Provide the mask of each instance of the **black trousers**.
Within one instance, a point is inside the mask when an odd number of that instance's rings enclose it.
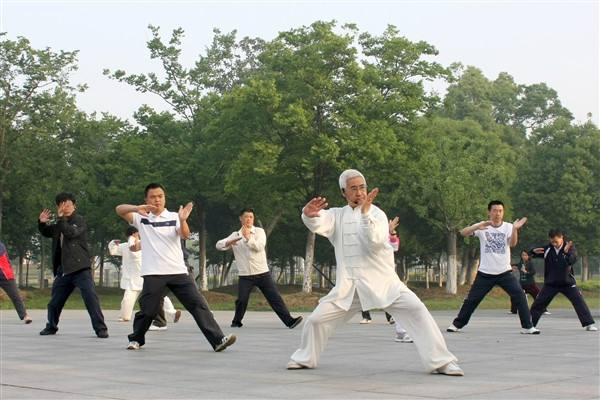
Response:
[[[67,300],[76,287],[79,289],[92,323],[93,328],[96,333],[107,330],[104,318],[96,292],[91,270],[89,268],[65,275],[61,273],[55,277],[52,287],[51,299],[48,305],[48,320],[46,328],[54,331],[58,331],[58,324],[60,315]]]
[[[511,301],[516,305],[518,312],[522,328],[528,329],[533,326],[525,294],[522,289],[517,279],[512,274],[510,270],[506,272],[498,275],[494,275],[478,272],[471,288],[461,308],[457,317],[453,322],[454,326],[461,328],[468,324],[472,314],[488,292],[496,285],[500,286],[503,290],[509,294]]]
[[[536,299],[538,294],[539,294],[540,290],[535,282],[534,283],[528,284],[521,284],[521,286],[523,290],[526,294],[530,294],[534,300]],[[516,304],[514,304],[511,300],[511,305],[510,310],[512,314],[517,313],[517,309]],[[548,310],[544,310],[544,312],[546,311]]]
[[[561,293],[569,299],[575,310],[582,326],[590,325],[595,323],[590,311],[579,289],[576,285],[566,285],[558,286],[544,285],[531,307],[531,313],[534,326],[536,326],[541,316],[546,308],[557,294]]]
[[[162,300],[168,288],[191,314],[202,332],[214,349],[220,343],[224,336],[208,306],[207,302],[197,289],[193,281],[188,274],[176,274],[174,275],[148,275],[143,277],[144,281],[139,301],[140,309],[135,315],[133,326],[134,332],[128,336],[129,340],[138,342],[141,346],[145,344],[145,335],[162,305]]]
[[[294,321],[275,285],[270,272],[266,272],[261,274],[244,276],[239,276],[238,291],[238,297],[235,303],[236,306],[234,318],[232,323],[241,323],[246,311],[250,294],[253,287],[257,286],[261,291],[271,307],[285,325],[289,327]]]
[[[370,312],[371,311],[362,311],[361,313],[363,319],[372,320],[372,318]],[[389,313],[385,312],[386,319],[388,322],[390,321],[392,317]]]
[[[0,287],[4,290],[11,300],[20,319],[23,320],[27,314],[25,306],[19,294],[18,288],[14,279],[6,280],[2,275],[0,278]],[[0,275],[2,274],[0,271]]]

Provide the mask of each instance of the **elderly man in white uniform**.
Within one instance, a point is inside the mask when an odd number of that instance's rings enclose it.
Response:
[[[339,183],[343,196],[349,205],[341,208],[325,209],[328,205],[325,198],[318,197],[311,200],[303,207],[302,220],[311,231],[328,238],[334,247],[337,265],[336,285],[320,302],[318,306],[308,318],[303,328],[300,348],[292,356],[286,368],[291,369],[315,368],[328,340],[338,325],[346,322],[362,310],[380,308],[386,311],[399,321],[413,338],[425,369],[430,372],[456,376],[465,375],[457,364],[457,359],[447,348],[443,337],[435,321],[419,298],[401,282],[394,269],[393,249],[389,242],[388,221],[386,214],[372,203],[378,193],[377,187],[368,193],[364,176],[359,171],[350,169],[340,174]]]

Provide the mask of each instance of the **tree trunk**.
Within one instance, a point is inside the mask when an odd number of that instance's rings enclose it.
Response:
[[[463,246],[462,251],[461,263],[460,270],[459,281],[459,285],[462,286],[465,284],[469,262],[469,248]]]
[[[467,274],[468,281],[469,285],[473,285],[472,284],[475,279],[477,272],[479,264],[479,258],[477,255],[476,250],[477,249],[473,248],[471,253],[472,257],[470,257],[469,270]]]
[[[428,289],[430,288],[429,283],[429,265],[427,262],[425,265],[425,275],[426,285],[426,289]]]
[[[224,286],[227,284],[228,277],[234,258],[232,255],[231,257],[225,268],[223,269],[222,274],[221,281],[221,285]]]
[[[104,251],[104,244],[101,245],[101,249],[100,255],[101,253],[100,260],[100,266],[99,275],[99,287],[103,287],[104,285],[104,256],[105,258]]]
[[[28,258],[26,264],[25,282],[25,287],[29,287],[29,269],[31,261],[31,258]]]
[[[24,268],[25,258],[23,255],[23,252],[19,250],[19,257],[18,255],[19,262],[18,283],[18,287],[23,287],[23,272]]]
[[[44,283],[45,275],[44,268],[45,270],[45,250],[44,252],[45,247],[43,241],[41,241],[40,244],[41,256],[40,263],[40,267],[39,285],[40,289],[44,289],[45,287]]]
[[[303,281],[303,287],[302,291],[305,293],[312,293],[312,267],[314,260],[315,241],[316,237],[314,233],[309,231],[307,236],[305,252],[304,270]]]
[[[457,264],[457,234],[455,230],[450,230],[447,235],[447,274],[446,289],[446,293],[451,294],[457,294],[457,275],[458,271]]]
[[[296,266],[299,257],[294,257],[290,263],[290,273],[289,280],[288,284],[293,285],[295,284],[295,276]]]
[[[202,202],[198,201],[199,207],[199,224],[200,228],[199,235],[199,279],[198,286],[201,291],[207,291],[208,289],[207,275],[206,266],[207,262],[206,249],[206,236],[207,236],[205,220],[205,208]]]
[[[442,257],[442,253],[440,253],[437,260],[438,270],[439,271],[438,278],[438,284],[440,288],[443,287],[443,272]]]
[[[582,282],[587,281],[589,278],[589,256],[585,254],[582,258],[582,262],[581,279]]]

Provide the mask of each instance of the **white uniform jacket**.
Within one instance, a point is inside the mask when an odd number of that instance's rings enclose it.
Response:
[[[131,236],[129,242],[117,244],[113,239],[108,245],[109,253],[114,256],[121,256],[122,258],[121,276],[120,285],[121,289],[141,291],[143,286],[143,279],[140,274],[141,274],[142,255],[141,251],[133,252],[129,248],[136,243]]]
[[[393,249],[389,241],[389,230],[387,216],[382,210],[372,204],[369,212],[363,216],[359,205],[353,209],[349,206],[321,210],[318,217],[310,218],[302,214],[302,219],[308,229],[317,234],[327,237],[334,247],[337,265],[336,280],[335,287],[319,302],[331,302],[345,310],[349,310],[356,290],[363,310],[369,310],[375,308],[384,308],[392,304],[401,294],[409,289],[401,281],[395,271]]]

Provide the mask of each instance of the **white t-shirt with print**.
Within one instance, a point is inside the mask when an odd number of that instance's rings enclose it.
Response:
[[[187,274],[188,271],[184,261],[179,234],[180,228],[180,224],[178,213],[169,211],[165,209],[160,215],[155,215],[151,213],[146,217],[134,212],[132,225],[138,229],[141,238],[142,258],[141,275],[158,275]]]
[[[488,274],[496,275],[512,270],[510,262],[511,256],[509,242],[512,235],[513,224],[504,222],[498,227],[488,226],[486,229],[474,231],[474,235],[480,239],[480,262],[479,271]]]

